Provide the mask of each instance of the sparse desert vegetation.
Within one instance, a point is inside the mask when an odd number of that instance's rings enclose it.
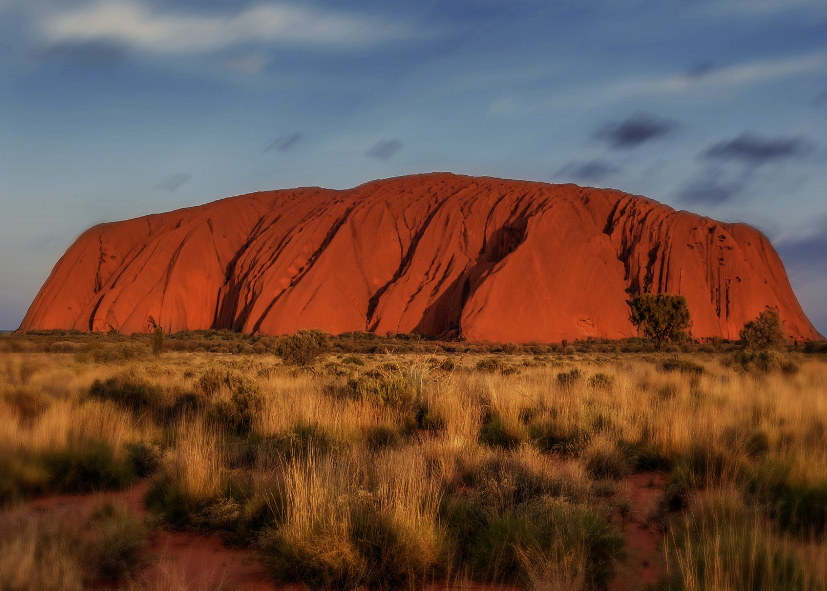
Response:
[[[216,333],[166,335],[161,345],[149,335],[132,337],[50,333],[0,337],[0,529],[0,586],[4,589],[80,589],[94,580],[116,580],[125,588],[141,588],[138,550],[153,528],[219,533],[229,547],[250,549],[266,566],[274,583],[303,583],[319,589],[389,589],[478,583],[538,589],[602,589],[619,573],[633,572],[637,556],[623,534],[631,503],[630,474],[661,472],[666,482],[655,506],[637,521],[662,536],[660,590],[825,589],[827,582],[827,368],[821,343],[772,349],[721,343],[671,345],[659,353],[650,341],[592,341],[553,346],[441,343],[407,335],[387,337],[303,333],[295,341]],[[113,505],[103,505],[77,525],[42,519],[26,511],[26,500],[44,495],[121,489],[148,480],[146,524]],[[640,581],[628,580],[625,588],[644,588]]]

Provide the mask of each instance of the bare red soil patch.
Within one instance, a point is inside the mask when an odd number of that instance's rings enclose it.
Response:
[[[662,534],[659,530],[649,524],[648,518],[655,510],[663,492],[666,478],[665,474],[645,472],[633,475],[625,480],[628,487],[627,493],[630,501],[630,509],[625,518],[616,513],[614,519],[622,528],[626,543],[627,557],[625,564],[620,565],[615,579],[609,586],[610,591],[630,591],[644,588],[661,580],[665,574],[664,558],[661,546]]]

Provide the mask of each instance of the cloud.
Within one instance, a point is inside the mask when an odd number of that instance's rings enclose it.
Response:
[[[824,90],[815,97],[812,102],[813,106],[819,107],[827,105],[827,90]]]
[[[382,140],[375,144],[371,149],[366,152],[366,156],[383,160],[387,160],[394,156],[403,146],[402,142],[393,138],[392,140]]]
[[[110,39],[97,39],[86,41],[67,41],[55,43],[46,47],[35,53],[36,57],[45,61],[51,61],[87,67],[106,67],[116,65],[125,59],[129,47],[124,43]]]
[[[795,11],[815,16],[827,14],[827,7],[822,0],[720,0],[706,5],[705,11],[720,15],[763,17],[773,17],[782,13]]]
[[[728,67],[702,69],[702,75],[688,75],[684,73],[656,78],[643,79],[639,78],[622,81],[609,85],[601,91],[608,96],[623,98],[639,96],[675,95],[688,92],[721,90],[729,88],[747,86],[792,76],[817,72],[827,70],[827,53],[820,52],[783,59],[764,60],[733,65]]]
[[[743,192],[749,180],[749,175],[743,174],[735,178],[728,178],[722,170],[707,168],[694,178],[689,181],[681,190],[678,196],[683,201],[693,203],[717,204],[729,201]]]
[[[596,138],[607,142],[612,149],[628,149],[635,148],[647,142],[663,137],[672,131],[676,126],[675,122],[657,117],[644,113],[637,113],[622,122],[607,124],[595,134]]]
[[[156,188],[162,190],[170,192],[175,192],[188,182],[192,177],[191,173],[181,172],[177,172],[170,175],[156,185]]]
[[[293,133],[289,135],[281,137],[272,142],[268,147],[263,150],[263,152],[275,151],[286,152],[293,148],[301,141],[302,135],[301,133]]]
[[[750,166],[757,167],[773,161],[778,161],[801,157],[807,155],[811,149],[811,143],[799,137],[787,137],[763,138],[754,134],[745,133],[734,139],[718,143],[710,147],[702,153],[702,158],[707,160],[728,161],[739,161]]]
[[[411,35],[409,27],[374,17],[281,3],[252,5],[233,15],[207,15],[191,13],[177,13],[155,10],[141,0],[96,0],[89,3],[47,16],[40,21],[44,34],[52,42],[104,39],[118,40],[149,52],[165,54],[190,54],[214,51],[245,43],[260,42],[295,44],[310,47],[342,47],[363,46],[395,40]]]
[[[247,54],[234,57],[225,61],[224,64],[228,69],[239,73],[248,75],[257,73],[264,69],[268,63],[268,58],[261,54]]]
[[[589,181],[600,181],[620,171],[620,169],[609,162],[599,159],[585,161],[577,161],[569,162],[558,170],[555,174],[556,177],[568,177],[580,180]]]
[[[708,75],[713,71],[714,67],[712,62],[706,61],[694,65],[690,69],[685,75],[689,78],[695,80],[702,78]]]

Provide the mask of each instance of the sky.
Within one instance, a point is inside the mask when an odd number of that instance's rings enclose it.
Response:
[[[252,191],[307,186],[349,188],[374,179],[434,171],[616,188],[724,221],[745,221],[765,232],[780,253],[800,302],[819,331],[827,332],[827,1],[815,0],[375,0],[293,2],[200,0],[0,0],[0,329],[15,329],[59,257],[81,232],[94,224],[194,205]]]

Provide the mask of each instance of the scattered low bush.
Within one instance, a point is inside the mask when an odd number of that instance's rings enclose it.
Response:
[[[561,387],[570,387],[578,382],[583,379],[584,373],[580,370],[574,367],[574,369],[564,372],[559,373],[556,378],[558,383]]]
[[[49,489],[60,492],[85,493],[106,490],[116,490],[125,488],[136,478],[131,462],[126,458],[117,458],[108,443],[92,439],[82,439],[71,443],[64,448],[47,452],[42,455],[41,460],[49,476]]]
[[[330,347],[330,338],[328,334],[320,330],[301,330],[293,335],[279,337],[274,346],[274,351],[277,356],[281,357],[284,362],[292,365],[305,366],[312,364],[315,360],[328,351]]]

